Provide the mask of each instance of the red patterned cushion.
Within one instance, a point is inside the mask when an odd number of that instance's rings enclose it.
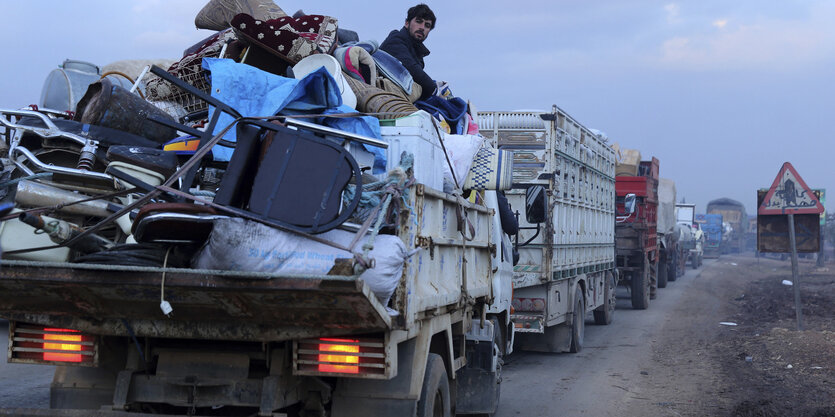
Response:
[[[238,14],[231,20],[232,27],[237,31],[273,50],[295,64],[306,57],[315,53],[331,53],[336,44],[337,19],[332,17],[320,15],[309,15],[297,18],[285,17],[263,21],[258,20],[247,14]]]

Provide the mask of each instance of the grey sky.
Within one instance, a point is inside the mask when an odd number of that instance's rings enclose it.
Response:
[[[548,109],[555,103],[588,127],[604,130],[612,141],[660,159],[662,176],[675,180],[679,197],[695,203],[700,213],[712,198],[728,197],[743,201],[751,215],[755,210],[755,189],[769,186],[785,161],[791,162],[810,186],[835,192],[830,155],[835,155],[831,121],[835,68],[835,1],[798,0],[635,1],[613,0],[579,1],[429,1],[438,18],[438,25],[425,42],[432,53],[427,59],[427,73],[449,82],[455,94],[471,100],[478,110]],[[0,71],[0,108],[18,108],[38,101],[46,74],[68,57],[103,65],[119,59],[178,58],[187,47],[211,33],[194,29],[193,19],[206,0],[62,1],[26,2],[3,0],[4,22],[0,27],[5,55]],[[297,0],[276,2],[290,15],[297,10],[338,17],[341,26],[359,32],[361,39],[383,40],[389,31],[400,27],[411,1],[360,2],[332,1],[305,2]]]

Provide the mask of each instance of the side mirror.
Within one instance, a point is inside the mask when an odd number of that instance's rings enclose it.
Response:
[[[548,208],[546,192],[544,187],[540,185],[535,185],[526,189],[526,207],[525,211],[526,215],[526,221],[530,224],[536,224],[544,222],[547,216]]]
[[[629,215],[630,215],[634,213],[636,208],[636,195],[632,193],[625,195],[624,202],[624,204],[626,213],[624,214]]]

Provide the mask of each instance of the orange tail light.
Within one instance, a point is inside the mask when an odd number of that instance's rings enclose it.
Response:
[[[82,355],[79,353],[65,353],[49,352],[56,350],[66,352],[80,352],[82,349],[82,336],[78,331],[67,329],[49,328],[45,328],[44,332],[54,332],[44,334],[44,342],[43,347],[45,351],[42,358],[47,361],[74,362],[82,362]],[[49,343],[45,341],[54,341],[58,343]],[[61,342],[77,342],[75,343],[59,343]]]
[[[351,339],[332,339],[320,338],[319,350],[326,353],[319,354],[318,359],[320,363],[318,366],[320,372],[325,372],[348,373],[354,374],[359,373],[359,355],[360,351],[359,340]]]

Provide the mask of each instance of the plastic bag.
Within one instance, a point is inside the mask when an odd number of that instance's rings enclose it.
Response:
[[[311,240],[296,234],[282,231],[256,222],[238,218],[216,220],[213,230],[205,246],[195,258],[193,268],[204,269],[261,272],[280,274],[301,274],[324,275],[332,268],[337,258],[353,258],[352,253]],[[375,260],[375,267],[367,270],[359,278],[365,281],[383,305],[387,304],[402,275],[404,261],[410,255],[400,237],[390,235],[377,235],[369,256]],[[344,246],[350,245],[355,235],[344,230],[332,230],[316,236]],[[367,238],[361,240],[356,247],[358,252]]]
[[[455,178],[459,186],[463,185],[472,165],[474,157],[484,142],[484,138],[479,135],[453,135],[445,134],[443,139],[445,148],[447,152],[455,174]],[[452,181],[452,175],[450,172],[449,165],[443,160],[443,171],[445,176]]]

